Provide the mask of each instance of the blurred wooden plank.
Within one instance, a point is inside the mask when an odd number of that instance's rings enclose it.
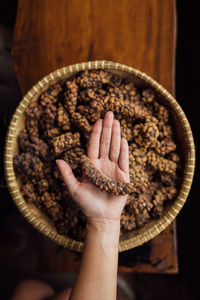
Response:
[[[174,94],[175,59],[176,39],[176,9],[174,0],[161,1],[157,0],[87,0],[83,1],[75,0],[18,0],[18,6],[16,22],[13,39],[12,56],[20,87],[23,94],[41,78],[53,70],[71,64],[90,60],[105,59],[123,63],[137,68],[153,77],[170,92]],[[119,271],[125,271],[174,273],[178,271],[176,240],[176,226],[174,221],[164,232],[142,247],[120,254],[120,260],[125,264],[119,267]],[[44,237],[43,250],[39,259],[39,270],[55,272],[69,272],[76,271],[79,264],[78,256],[65,249],[58,251],[58,246]],[[145,248],[149,249],[146,254],[147,261],[145,262]],[[137,253],[138,261],[133,256]]]
[[[150,75],[171,92],[174,92],[174,73],[176,22],[175,19],[175,0],[169,0],[164,1],[156,0],[87,0],[83,1],[77,0],[19,0],[15,29],[13,39],[12,55],[20,86],[23,94],[35,83],[42,77],[57,68],[71,64],[90,60],[103,59],[111,60],[129,65],[139,69]]]

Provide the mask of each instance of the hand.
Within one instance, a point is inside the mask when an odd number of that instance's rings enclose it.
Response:
[[[126,139],[121,139],[120,128],[120,124],[118,120],[114,120],[114,116],[112,112],[107,112],[105,115],[104,120],[101,119],[96,122],[91,133],[88,146],[87,154],[88,158],[92,161],[96,168],[112,179],[129,182],[129,154],[128,143]],[[119,220],[127,199],[127,195],[123,196],[118,196],[101,191],[84,176],[83,177],[81,182],[77,181],[69,165],[63,160],[57,160],[57,165],[60,171],[64,181],[73,199],[89,220],[93,219],[100,220],[100,219]]]

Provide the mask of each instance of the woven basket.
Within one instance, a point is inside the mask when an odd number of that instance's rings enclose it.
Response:
[[[149,76],[131,67],[117,63],[106,61],[95,61],[71,65],[57,70],[46,76],[30,89],[20,102],[12,118],[8,131],[5,148],[5,171],[9,189],[15,203],[22,214],[37,230],[45,235],[58,244],[73,250],[80,252],[83,250],[84,243],[72,239],[58,234],[55,227],[47,217],[33,205],[24,200],[20,192],[20,179],[16,177],[13,166],[13,156],[18,153],[18,148],[17,137],[19,133],[24,126],[24,112],[27,106],[32,102],[37,100],[41,93],[57,82],[66,80],[70,76],[80,71],[88,69],[105,69],[122,76],[126,78],[131,78],[136,85],[142,87],[147,86],[151,86],[158,95],[161,102],[168,106],[171,112],[176,129],[184,161],[184,171],[182,184],[178,195],[174,202],[167,205],[161,217],[155,220],[151,220],[141,228],[132,230],[131,232],[125,233],[120,237],[119,250],[121,252],[139,246],[158,235],[161,232],[173,221],[183,206],[186,200],[192,183],[195,163],[195,150],[193,138],[189,123],[182,109],[175,99],[159,84]]]

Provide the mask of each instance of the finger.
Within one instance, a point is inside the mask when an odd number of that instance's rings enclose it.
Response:
[[[93,159],[98,159],[99,155],[99,147],[101,134],[103,121],[104,120],[100,119],[94,124],[94,126],[91,133],[89,141],[88,146],[87,154],[88,158]]]
[[[113,112],[107,112],[104,117],[102,130],[100,142],[100,158],[108,158],[109,154],[110,146],[111,136],[113,120],[114,117]]]
[[[110,150],[110,160],[115,161],[113,162],[118,162],[120,151],[121,136],[120,131],[120,124],[118,120],[114,120],[113,122],[112,131],[111,141]]]
[[[119,166],[125,173],[129,173],[129,152],[128,143],[126,139],[122,138],[121,141],[120,151],[119,158],[119,163],[118,161]]]
[[[64,182],[65,182],[66,186],[72,197],[74,197],[76,193],[79,186],[79,183],[75,177],[69,165],[63,160],[59,160],[61,159],[57,160],[56,159],[56,163],[58,167]]]

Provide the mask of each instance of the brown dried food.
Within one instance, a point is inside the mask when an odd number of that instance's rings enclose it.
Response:
[[[121,230],[125,231],[123,232],[134,230],[132,229],[136,228],[136,223],[134,215],[131,215],[127,212],[123,212],[125,213],[122,213],[120,221],[121,225]]]
[[[21,191],[22,195],[27,202],[31,203],[35,203],[37,200],[37,196],[36,191],[33,184],[30,182],[28,182],[23,185],[22,184]]]
[[[106,106],[106,104],[107,104],[109,100],[109,96],[104,96],[106,97],[96,97],[96,99],[92,101],[89,105],[90,109],[90,111],[94,113],[95,112],[96,114],[104,110],[105,110]]]
[[[87,115],[87,119],[91,122],[93,123],[97,121],[99,118],[100,120],[101,114],[101,110],[100,112],[98,108],[92,108],[88,105],[86,106],[80,105],[77,107],[78,113],[79,111],[81,115]]]
[[[170,153],[176,151],[177,146],[174,140],[171,136],[167,136],[169,137],[164,138],[161,142],[160,141],[155,149],[157,153],[163,156],[165,156],[165,155]]]
[[[68,191],[55,164],[55,160],[58,156],[66,160],[72,169],[77,180],[81,180],[83,172],[87,173],[93,183],[97,185],[101,190],[121,194],[134,190],[132,194],[128,194],[127,202],[123,211],[121,219],[121,231],[132,230],[145,224],[149,219],[161,216],[165,207],[165,202],[174,200],[177,195],[181,180],[181,161],[169,110],[159,99],[158,95],[150,88],[137,88],[133,82],[129,82],[117,74],[113,74],[108,71],[91,70],[82,72],[69,78],[63,83],[54,85],[42,94],[38,101],[29,105],[25,113],[25,129],[20,132],[18,140],[20,153],[23,157],[15,156],[14,161],[16,172],[20,172],[22,180],[22,192],[27,201],[32,202],[47,215],[52,219],[59,233],[83,240],[85,235],[85,217],[74,203],[70,196]],[[129,157],[130,183],[115,182],[94,168],[90,161],[85,164],[85,170],[83,161],[85,156],[89,139],[93,124],[99,119],[104,118],[106,111],[113,111],[116,119],[121,123],[121,136],[127,139],[129,144]]]
[[[60,235],[64,235],[65,236],[69,235],[70,226],[68,222],[64,222],[66,221],[63,219],[59,219],[55,222],[55,226],[57,230],[57,231]]]
[[[59,106],[57,113],[57,118],[58,126],[62,128],[63,131],[69,131],[71,130],[71,126],[70,119],[69,115],[65,108],[63,106]]]
[[[136,165],[144,167],[146,165],[147,159],[146,151],[142,148],[138,148],[135,144],[136,147],[132,146],[133,144],[129,146],[129,160],[130,168],[135,167],[135,165],[138,166]],[[132,165],[133,163],[133,167]]]
[[[40,118],[42,114],[42,110],[41,105],[40,106],[37,102],[33,102],[29,104],[25,111],[25,117],[26,115],[25,123],[27,131],[30,136],[34,136],[38,137],[38,129],[39,131],[38,125],[38,121]]]
[[[37,156],[45,160],[48,158],[49,154],[49,148],[47,144],[41,139],[37,138],[39,137],[31,136],[29,137],[26,131],[27,130],[22,130],[19,135],[18,137],[18,141],[20,146],[20,148],[23,152],[27,152],[35,156]]]
[[[133,130],[133,134],[135,142],[141,147],[144,148],[149,148],[149,147],[153,148],[157,147],[158,143],[159,131],[157,125],[158,122],[157,119],[151,117],[147,117],[145,121],[145,123],[141,123],[134,126]]]
[[[26,114],[24,115],[28,118],[39,120],[40,117],[42,113],[42,108],[40,104],[37,103],[39,102],[33,102],[29,104],[24,113]]]
[[[177,188],[174,186],[172,185],[167,187],[163,187],[162,186],[161,191],[165,196],[165,201],[168,200],[173,200],[176,195],[177,197],[178,192]]]
[[[104,174],[95,168],[94,164],[90,160],[86,155],[83,155],[82,160],[82,167],[85,175],[89,178],[91,182],[97,186],[101,191],[103,191],[117,195],[122,195],[136,193],[137,191],[134,185],[130,183],[123,182],[119,180],[115,181],[108,177]]]
[[[66,81],[66,91],[64,92],[65,106],[66,109],[70,114],[74,112],[76,108],[77,101],[78,95],[78,86],[76,82],[76,79],[72,79],[74,80],[70,80]]]
[[[42,196],[41,195],[40,200],[43,205],[43,211],[51,218],[55,221],[59,220],[57,219],[63,218],[63,214],[62,209],[59,203],[57,202],[56,195],[55,193],[44,192]]]
[[[126,211],[131,215],[134,216],[136,227],[141,226],[147,222],[150,218],[152,209],[153,208],[152,199],[152,193],[151,188],[147,188],[145,192],[143,192],[138,195],[137,199],[130,199],[125,207]]]
[[[163,120],[159,120],[158,125],[157,124],[159,131],[159,136],[161,139],[169,136],[172,136],[173,134],[172,126],[167,123],[166,124]]]
[[[116,86],[112,87],[113,86],[109,87],[108,86],[108,91],[110,95],[111,98],[115,98],[121,100],[127,99],[127,97],[124,97],[124,94],[122,89],[120,85],[120,87],[114,87]]]
[[[74,203],[73,201],[69,201],[69,202],[65,210],[64,217],[63,221],[60,227],[60,230],[67,231],[68,231],[68,234],[73,237],[80,240],[84,240],[85,236],[86,222],[86,218],[81,211]]]
[[[175,152],[171,152],[168,156],[168,160],[169,159],[174,162],[177,163],[177,166],[180,162],[180,155],[179,154]]]
[[[137,201],[138,206],[137,206],[140,212],[143,212],[145,210],[149,213],[153,207],[153,205],[151,201],[152,199],[152,194],[150,189],[148,189],[150,188],[146,189],[144,193],[141,193],[138,197],[138,203]]]
[[[39,135],[39,129],[38,120],[33,118],[26,118],[25,122],[25,126],[27,131],[29,135],[29,136],[33,136],[38,137]]]
[[[62,180],[62,177],[60,172],[56,164],[55,165],[53,170],[53,174],[54,178]]]
[[[147,162],[156,169],[162,172],[167,172],[165,173],[173,174],[175,173],[177,168],[177,164],[174,162],[164,158],[161,156],[160,156],[153,151],[149,151],[147,154]]]
[[[51,140],[54,138],[59,136],[60,134],[61,136],[62,130],[61,132],[60,128],[56,127],[55,128],[47,129],[43,131],[43,136],[44,140],[50,144]]]
[[[76,226],[70,229],[70,234],[72,237],[81,241],[84,241],[86,234],[86,222],[82,224],[76,223]]]
[[[23,177],[24,176],[26,176],[30,178],[34,177],[38,180],[42,178],[43,176],[43,164],[41,160],[37,157],[32,155],[29,153],[22,153],[19,155],[15,155],[14,158],[13,162],[14,164],[14,168],[16,172],[17,173]]]
[[[151,219],[151,216],[147,210],[148,209],[144,209],[143,211],[135,215],[136,223],[137,227],[141,227],[142,226],[146,223]]]
[[[109,86],[112,86],[117,87],[121,85],[123,80],[122,79],[122,78],[119,74],[111,73],[110,74],[111,78],[110,76]]]
[[[145,107],[141,101],[136,101],[133,103],[131,103],[131,106],[134,112],[134,120],[136,121],[138,119],[142,119],[142,120],[149,116],[150,113],[148,109]]]
[[[88,121],[86,117],[82,115],[78,112],[75,112],[71,114],[71,121],[76,128],[80,129],[80,131],[87,134],[91,132],[92,128]]]
[[[39,102],[44,107],[49,106],[49,105],[57,103],[59,100],[59,94],[62,90],[62,88],[60,84],[56,84],[52,86],[46,91],[41,94]]]
[[[98,86],[102,86],[103,84],[107,84],[110,82],[111,78],[111,73],[104,70],[87,70],[80,73],[79,74],[77,78],[77,83],[78,83],[80,87],[86,88],[90,88]]]
[[[176,174],[169,174],[164,172],[160,172],[159,175],[160,180],[163,184],[165,186],[174,186],[175,184],[175,177],[174,175]]]
[[[153,113],[156,118],[160,121],[164,122],[165,124],[169,122],[169,111],[166,106],[163,105],[157,101],[153,101]]]
[[[109,97],[107,100],[107,101],[104,106],[104,110],[107,111],[112,111],[115,113],[121,114],[125,117],[131,117],[131,118],[135,116],[135,117],[140,115],[141,118],[143,118],[144,113],[141,107],[141,109],[140,110],[141,105],[136,105],[127,100],[124,101],[116,98]]]
[[[138,91],[133,82],[129,82],[131,83],[126,83],[118,85],[119,86],[111,85],[112,86],[108,87],[108,91],[110,95],[112,98],[116,98],[122,100],[128,100],[131,102],[132,102],[136,101],[140,99],[140,95]]]
[[[121,137],[127,139],[128,143],[129,142],[133,140],[133,132],[131,128],[127,128],[121,127]]]
[[[97,94],[97,92],[95,93],[96,97],[90,102],[89,101],[88,105],[78,105],[77,108],[78,111],[81,115],[86,116],[87,116],[88,121],[92,122],[93,123],[103,116],[104,115],[106,111],[106,107],[105,106],[108,101],[109,97],[109,95],[107,95],[107,92],[102,89],[101,88]],[[102,92],[104,91],[104,93]]]
[[[40,194],[41,194],[48,191],[49,187],[49,184],[47,180],[43,178],[43,179],[40,180],[36,182],[35,187]]]
[[[98,94],[97,93],[95,89],[93,88],[94,89],[90,88],[86,88],[88,89],[85,89],[81,91],[80,92],[78,98],[79,103],[85,102],[84,103],[88,104],[93,101],[96,100]]]
[[[65,219],[68,223],[69,221],[70,227],[70,229],[74,228],[78,222],[78,209],[75,207],[67,207],[65,213]]]
[[[79,222],[79,218],[81,218],[82,213],[80,209],[71,198],[67,201],[67,203],[64,214],[64,219],[65,225],[69,226],[70,228],[70,230],[76,226]]]
[[[55,154],[58,155],[65,151],[74,147],[80,146],[80,133],[77,132],[75,133],[68,132],[56,137],[52,140],[52,144],[53,148]]]
[[[26,152],[27,145],[29,144],[29,136],[27,131],[25,128],[21,130],[18,136],[18,143],[20,151],[21,152]]]
[[[72,169],[76,169],[76,168],[81,166],[82,162],[82,157],[85,153],[84,149],[83,149],[79,147],[76,147],[72,149],[67,150],[69,151],[64,152],[62,158],[69,164]]]
[[[132,122],[133,122],[132,118],[122,118],[122,115],[121,114],[117,114],[115,115],[116,119],[117,119],[121,122],[120,123],[121,128],[127,128],[132,129],[132,125],[133,127]]]
[[[57,117],[57,107],[55,105],[51,104],[49,104],[44,110],[42,115],[39,121],[39,125],[41,130],[45,130],[54,128],[55,126],[55,121]]]
[[[151,103],[153,102],[155,98],[155,94],[153,90],[151,88],[147,88],[142,91],[141,99],[143,103],[148,104],[146,103]]]
[[[141,165],[139,165],[134,162],[130,162],[129,165],[130,181],[133,186],[139,191],[143,191],[147,189],[149,184],[149,179],[148,175],[145,171],[145,168]]]
[[[156,190],[153,196],[153,200],[152,201],[153,205],[153,209],[151,210],[153,210],[152,215],[153,217],[157,217],[161,216],[163,211],[164,205],[165,196],[162,191],[158,189],[159,190]]]
[[[158,124],[158,120],[156,118],[152,117],[147,117],[144,124],[143,131],[145,138],[146,138],[151,142],[153,143],[157,139],[159,135],[159,131],[157,126],[156,125]]]

